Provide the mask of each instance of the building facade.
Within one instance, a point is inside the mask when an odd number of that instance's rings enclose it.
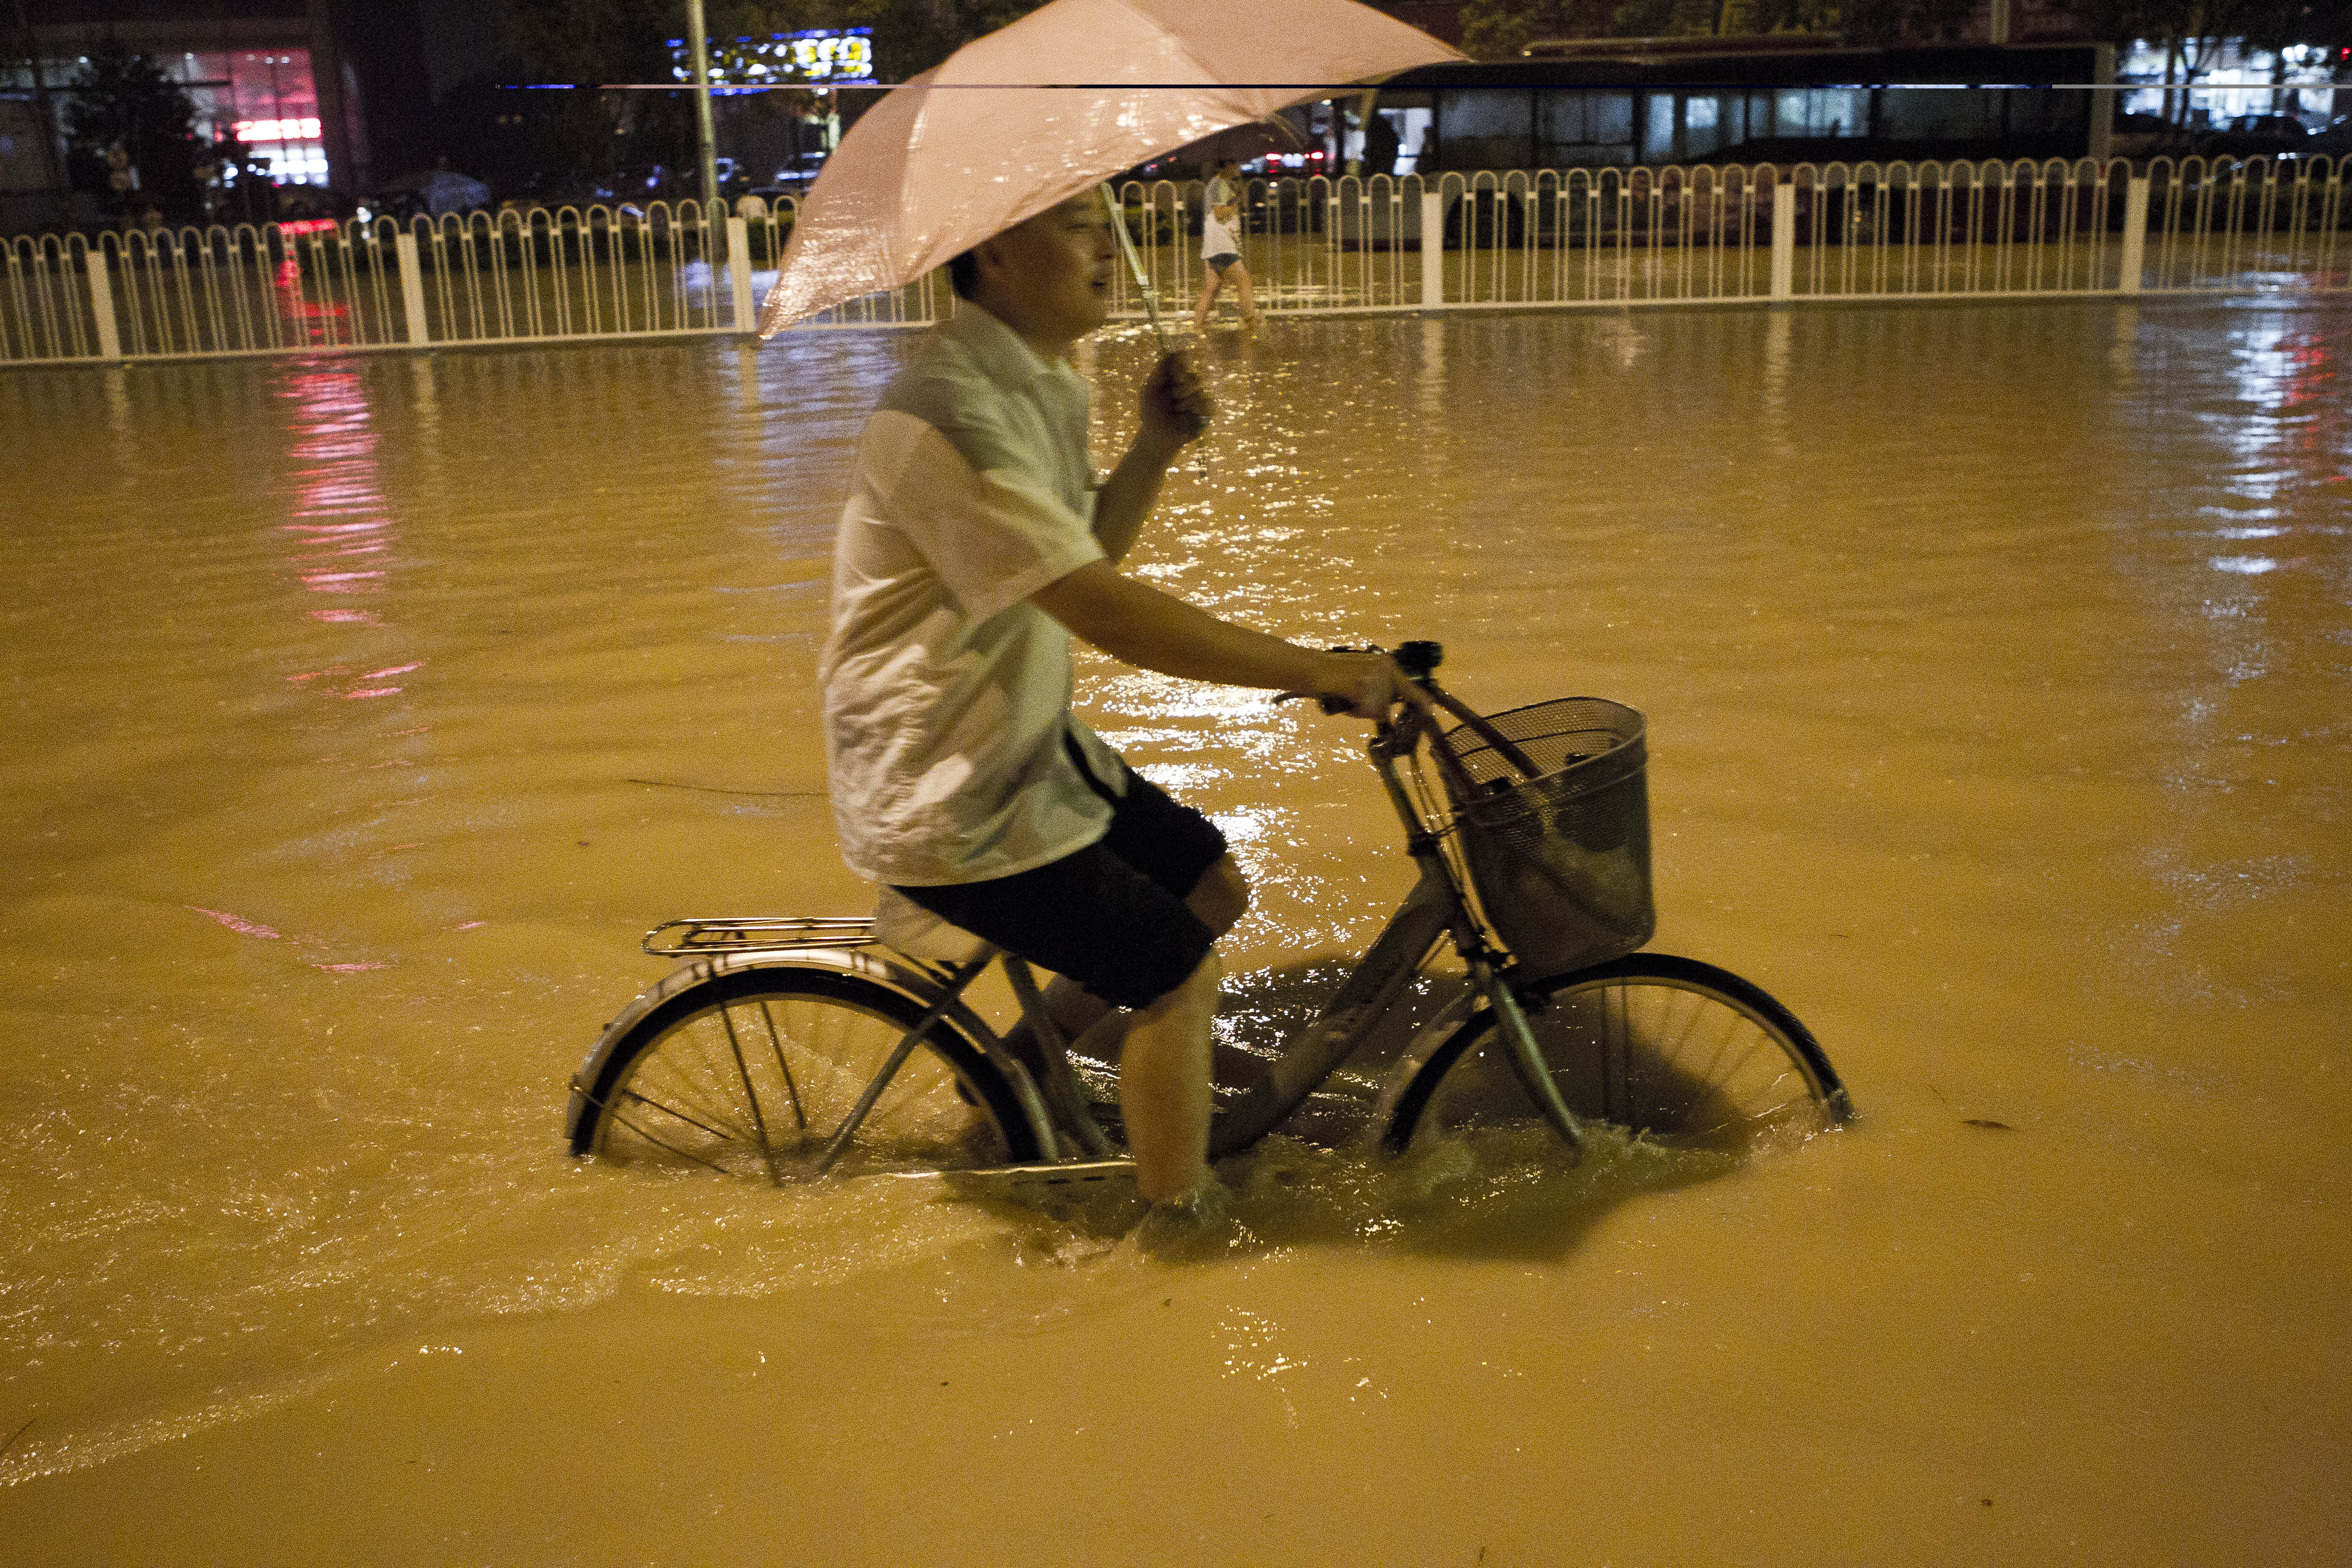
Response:
[[[53,106],[61,144],[75,79],[95,51],[111,44],[146,57],[188,94],[195,108],[195,134],[203,147],[231,137],[246,145],[253,167],[281,188],[304,186],[351,193],[418,165],[429,133],[425,76],[415,0],[20,0],[28,34],[6,52],[16,57],[13,97],[31,101],[25,56],[37,57],[40,87]]]

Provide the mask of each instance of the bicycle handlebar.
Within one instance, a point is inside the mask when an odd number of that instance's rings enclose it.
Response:
[[[1443,661],[1443,646],[1433,640],[1415,639],[1402,643],[1394,650],[1383,650],[1374,647],[1356,647],[1341,646],[1328,650],[1336,653],[1386,652],[1409,678],[1419,683],[1426,683],[1433,671]],[[1327,716],[1337,716],[1350,711],[1352,705],[1339,699],[1324,696],[1318,699],[1319,708]]]
[[[1501,730],[1443,688],[1433,679],[1433,671],[1443,660],[1443,646],[1431,640],[1411,640],[1402,644],[1388,655],[1426,695],[1474,733],[1524,780],[1535,779],[1542,771],[1527,752]],[[1417,748],[1433,718],[1424,710],[1409,708],[1401,721],[1382,719],[1377,727],[1375,747],[1400,756]],[[1459,773],[1460,760],[1441,749],[1440,763],[1455,771],[1465,792],[1475,787],[1468,774]],[[1351,710],[1346,700],[1318,696],[1318,704],[1326,714],[1335,716]],[[1333,652],[1381,652],[1376,647],[1360,648],[1337,647]]]

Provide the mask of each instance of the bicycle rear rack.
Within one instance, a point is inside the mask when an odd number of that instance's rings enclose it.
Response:
[[[642,950],[652,956],[675,957],[790,948],[856,948],[875,943],[874,921],[866,917],[772,918],[767,917],[729,917],[671,920],[647,932],[641,942]]]

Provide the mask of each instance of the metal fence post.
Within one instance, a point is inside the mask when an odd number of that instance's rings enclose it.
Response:
[[[2126,295],[2137,295],[2141,291],[2144,273],[2145,247],[2150,196],[2150,180],[2145,176],[2135,176],[2128,179],[2122,240],[2119,290]]]
[[[120,362],[122,357],[109,270],[102,245],[92,245],[85,250],[85,268],[89,292],[94,315],[100,357],[106,362]]]
[[[1792,298],[1795,254],[1796,192],[1793,184],[1780,180],[1773,187],[1769,271],[1769,298],[1780,301]]]
[[[749,254],[748,221],[740,216],[730,216],[727,220],[727,261],[730,276],[732,308],[731,323],[737,333],[755,331]]]
[[[394,242],[395,256],[404,312],[407,342],[412,346],[421,348],[430,345],[418,249],[413,232],[404,230],[396,233]]]
[[[1441,308],[1444,303],[1443,279],[1444,247],[1443,198],[1439,193],[1424,190],[1421,197],[1420,228],[1421,263],[1421,304],[1423,309]]]

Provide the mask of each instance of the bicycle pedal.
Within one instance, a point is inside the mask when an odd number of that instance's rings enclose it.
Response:
[[[1036,1195],[1058,1192],[1072,1194],[1090,1189],[1105,1190],[1120,1185],[1133,1185],[1136,1169],[1131,1159],[1114,1159],[940,1172],[936,1174],[953,1190],[975,1195]]]

